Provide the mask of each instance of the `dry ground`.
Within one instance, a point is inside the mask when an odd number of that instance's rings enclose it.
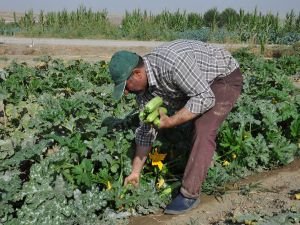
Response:
[[[141,224],[146,225],[208,225],[210,224],[221,225],[225,224],[225,219],[234,216],[245,214],[251,214],[258,213],[261,215],[270,215],[285,210],[296,209],[300,214],[300,200],[294,200],[294,192],[300,192],[300,161],[299,159],[285,167],[251,176],[244,179],[237,183],[226,186],[228,189],[222,199],[216,198],[212,196],[201,195],[201,203],[197,208],[183,215],[178,215],[174,216],[168,215],[164,215],[162,211],[159,213],[154,215],[132,218],[130,225],[137,225]],[[245,189],[250,191],[246,194],[242,194]]]
[[[6,41],[7,39],[11,40],[11,38],[0,36],[0,69],[8,65],[13,61],[19,62],[25,62],[30,65],[36,64],[38,60],[36,60],[42,56],[48,55],[54,58],[62,58],[67,61],[77,59],[82,59],[91,62],[95,62],[101,60],[110,60],[111,55],[118,50],[128,50],[143,55],[149,52],[154,47],[163,42],[137,42],[137,44],[133,41],[123,41],[95,40],[82,40],[74,39],[70,40],[74,45],[68,43],[64,45],[57,42],[60,40],[64,40],[64,43],[68,42],[63,39],[41,39],[21,38],[21,41]],[[289,55],[294,54],[291,46],[280,46],[270,45],[266,47],[264,55],[266,57],[271,57],[283,55]],[[223,44],[225,45],[220,45],[230,51],[233,51],[241,47],[248,47],[253,52],[259,54],[259,46],[237,44]],[[33,47],[31,39],[32,40],[35,40]],[[83,41],[87,41],[87,44],[82,43]],[[18,40],[19,38],[13,38],[14,40]],[[46,42],[49,40],[49,43]],[[100,42],[100,44],[96,43]]]
[[[152,47],[116,47],[94,46],[73,46],[51,45],[44,44],[38,45],[33,46],[35,47],[29,47],[30,43],[24,44],[10,44],[0,43],[0,69],[8,65],[13,61],[20,62],[18,63],[25,62],[29,64],[29,65],[33,65],[37,63],[37,59],[43,56],[48,55],[54,58],[61,58],[67,61],[77,59],[82,59],[86,61],[93,62],[104,60],[109,60],[112,54],[116,51],[122,49],[133,51],[140,54],[144,54],[149,51]]]

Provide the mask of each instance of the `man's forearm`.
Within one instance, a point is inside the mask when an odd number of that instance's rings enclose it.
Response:
[[[171,128],[182,124],[193,119],[199,115],[191,112],[187,109],[185,108],[181,108],[177,113],[172,116],[168,117],[169,118],[165,120],[165,126],[162,128]]]
[[[132,169],[132,173],[140,173],[144,165],[148,155],[151,149],[151,146],[143,146],[137,145],[134,160],[133,158]]]

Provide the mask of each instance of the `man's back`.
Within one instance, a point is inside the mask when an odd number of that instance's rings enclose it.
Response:
[[[210,44],[199,41],[193,40],[185,40],[176,40],[162,45],[157,47],[150,53],[145,56],[150,62],[154,67],[167,68],[175,67],[179,68],[182,66],[188,69],[193,68],[194,63],[202,73],[198,75],[204,76],[207,82],[210,83],[214,78],[219,77],[223,77],[227,75],[239,66],[237,62],[231,55],[228,51],[222,48],[217,47]]]

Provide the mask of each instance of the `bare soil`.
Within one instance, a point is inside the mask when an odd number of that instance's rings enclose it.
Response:
[[[93,62],[101,60],[109,60],[113,53],[118,50],[128,50],[143,55],[145,54],[155,47],[164,42],[156,41],[142,41],[110,40],[82,39],[33,38],[15,37],[0,36],[0,69],[8,65],[13,61],[20,62],[24,62],[30,65],[34,65],[38,63],[38,59],[42,56],[48,55],[54,58],[61,58],[67,61],[77,59],[82,59],[86,61]],[[267,45],[264,55],[266,57],[278,57],[282,55],[290,55],[295,53],[291,46],[287,46]],[[247,47],[251,51],[260,55],[260,47],[256,45],[246,44],[237,44],[227,43],[225,44],[213,44],[222,47],[230,51],[234,51],[242,47]]]
[[[240,215],[260,213],[258,215],[270,215],[293,209],[300,213],[300,200],[294,199],[294,194],[300,192],[300,158],[287,166],[270,171],[259,173],[248,177],[236,183],[226,185],[227,190],[221,198],[217,198],[203,194],[200,196],[201,202],[199,206],[191,211],[182,215],[164,215],[162,210],[158,214],[152,215],[135,217],[130,220],[130,225],[137,225],[141,224],[146,225],[183,225],[187,224],[194,225],[225,224],[226,219]]]
[[[183,215],[173,216],[163,214],[162,209],[159,213],[152,215],[134,217],[130,219],[130,225],[150,225],[154,224],[161,225],[175,225],[192,224],[197,225],[220,224],[230,215],[234,216],[240,214],[251,213],[270,214],[294,208],[300,213],[300,201],[293,198],[294,194],[300,192],[300,160],[298,159],[286,167],[280,168],[248,177],[235,184],[228,184],[226,194],[217,199],[212,196],[201,195],[201,204],[195,209]],[[133,51],[143,55],[152,49],[157,43],[145,44],[141,43],[139,44],[123,42],[114,45],[109,42],[105,42],[101,44],[80,44],[60,43],[55,42],[43,43],[36,43],[32,46],[32,42],[27,38],[25,42],[15,43],[7,43],[6,37],[0,37],[0,69],[5,67],[13,61],[24,62],[30,65],[34,65],[38,63],[38,58],[47,55],[53,58],[61,58],[67,61],[75,59],[82,59],[86,61],[93,62],[101,60],[109,60],[112,54],[118,50],[124,49]],[[247,188],[248,186],[249,190],[246,195],[241,194],[243,189]],[[233,47],[228,45],[224,47],[232,51]]]
[[[122,42],[118,45],[115,46],[111,45],[105,47],[106,43],[99,45],[90,45],[84,44],[80,45],[56,44],[41,44],[34,42],[32,43],[31,39],[26,39],[21,43],[12,44],[5,41],[7,37],[1,39],[0,35],[0,68],[3,68],[7,66],[13,61],[21,63],[25,62],[29,65],[36,65],[42,56],[50,56],[53,58],[60,58],[66,61],[81,59],[90,62],[94,62],[102,60],[108,61],[111,57],[114,52],[120,50],[127,50],[135,52],[142,55],[149,51],[153,48],[153,45],[147,47],[131,45],[130,44],[122,46]]]

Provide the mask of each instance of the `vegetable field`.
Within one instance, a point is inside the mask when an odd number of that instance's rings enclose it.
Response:
[[[125,224],[127,216],[154,213],[170,201],[171,195],[177,191],[189,151],[191,123],[179,127],[161,132],[148,159],[138,188],[123,185],[123,179],[130,173],[132,157],[134,153],[134,132],[139,123],[139,109],[132,94],[118,102],[113,101],[111,95],[113,86],[108,73],[108,62],[91,63],[80,60],[66,62],[44,56],[36,66],[29,66],[24,63],[13,63],[0,72],[0,161],[0,224],[70,224],[74,225],[93,224]],[[240,63],[244,76],[244,85],[242,94],[236,106],[219,131],[217,151],[214,157],[214,163],[209,171],[208,177],[203,187],[203,192],[218,196],[222,194],[219,187],[229,182],[234,181],[255,172],[273,168],[291,163],[300,153],[300,92],[292,84],[289,76],[300,73],[300,56],[292,56],[269,60],[253,55],[244,50],[233,53]]]

